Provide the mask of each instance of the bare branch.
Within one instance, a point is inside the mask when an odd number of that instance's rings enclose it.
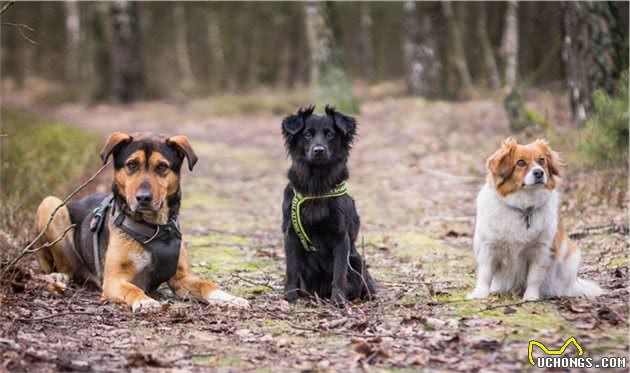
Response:
[[[14,1],[9,1],[8,3],[3,6],[0,10],[0,16],[5,13],[8,9],[10,7],[16,2]]]
[[[31,32],[35,30],[34,29],[27,25],[23,24],[19,24],[7,22],[2,22],[1,21],[0,26],[11,26],[16,28],[20,33],[23,38],[32,44],[37,45],[38,45],[38,43],[27,36],[22,29],[26,29]]]
[[[96,178],[112,161],[106,163],[94,174],[86,181],[67,196],[51,213],[47,222],[42,229],[32,241],[21,250],[20,254],[7,265],[0,274],[0,279],[4,278],[5,274],[21,260],[25,256],[33,253],[47,245],[48,243],[39,248],[33,249],[35,245],[42,237],[48,228],[57,212],[66,205],[69,200],[73,197],[81,190]],[[48,246],[49,247],[63,238],[63,237],[72,226],[66,228],[63,235]]]

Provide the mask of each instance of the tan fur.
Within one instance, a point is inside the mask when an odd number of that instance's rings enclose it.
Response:
[[[210,293],[218,289],[218,285],[208,280],[201,279],[193,274],[190,269],[190,264],[186,246],[182,243],[176,274],[167,283],[178,296],[187,297],[189,296],[200,299],[207,299]]]
[[[556,180],[554,177],[560,174],[563,164],[557,153],[550,148],[546,141],[540,139],[526,145],[520,145],[512,138],[508,138],[503,143],[500,149],[495,152],[486,162],[486,166],[488,170],[488,179],[496,188],[499,193],[504,196],[517,191],[522,188],[524,178],[532,167],[537,163],[546,169],[549,177],[545,187],[551,190],[556,187]],[[517,165],[520,160],[526,161],[526,167],[521,167]]]
[[[121,303],[132,305],[144,299],[149,298],[144,291],[133,284],[131,282],[137,273],[137,270],[129,254],[134,254],[143,255],[144,249],[140,243],[128,237],[121,231],[110,221],[109,225],[110,235],[109,242],[106,254],[103,275],[104,279],[103,284],[103,297],[115,303]]]
[[[144,247],[113,225],[111,219],[105,228],[110,232],[104,263],[102,290],[102,296],[112,302],[130,305],[135,309],[154,302],[143,290],[132,283],[133,279],[141,269],[136,267],[137,258],[145,256]],[[144,151],[137,151],[130,155],[124,165],[132,161],[138,162],[137,170],[130,170],[126,165],[114,173],[114,181],[119,191],[128,202],[134,199],[141,184],[147,182],[150,186],[157,212],[142,213],[141,218],[146,221],[158,224],[167,224],[169,210],[166,202],[167,198],[179,191],[179,180],[177,175],[169,169],[158,173],[157,168],[164,162],[168,167],[168,160],[158,152],[153,152],[147,161]],[[47,273],[55,271],[65,273],[72,279],[80,270],[84,278],[89,278],[98,284],[98,280],[87,274],[75,252],[72,238],[74,230],[67,232],[66,238],[49,248],[38,252],[37,256],[41,269]],[[210,294],[218,290],[218,286],[213,282],[199,278],[192,273],[186,247],[182,244],[175,275],[168,281],[168,285],[180,296],[192,297],[207,301]],[[68,208],[61,207],[42,238],[42,242],[50,242],[58,238],[71,223]],[[143,137],[139,134],[132,136],[117,131],[109,137],[100,157],[105,162],[120,145]],[[190,169],[198,161],[186,136],[175,136],[156,140],[177,145],[179,151],[187,158]],[[63,202],[56,197],[47,197],[40,205],[37,212],[37,228],[41,230],[49,219],[50,213]]]

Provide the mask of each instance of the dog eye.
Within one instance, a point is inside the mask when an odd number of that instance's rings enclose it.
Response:
[[[304,133],[304,138],[308,140],[310,140],[313,136],[311,132],[312,131],[308,131]]]
[[[519,167],[523,167],[527,166],[527,162],[523,160],[519,160],[517,163],[518,168]]]
[[[327,139],[331,139],[334,138],[334,134],[335,135],[333,131],[327,131],[326,134],[325,133]]]
[[[544,166],[545,162],[545,159],[544,158],[540,158],[538,162],[541,166]]]
[[[168,165],[165,163],[160,163],[156,168],[156,172],[159,174],[164,174],[168,169]]]
[[[133,172],[137,171],[139,167],[139,163],[136,161],[131,161],[126,164],[126,165],[129,171]]]

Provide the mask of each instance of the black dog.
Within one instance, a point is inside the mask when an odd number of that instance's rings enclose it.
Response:
[[[371,298],[375,293],[374,284],[355,245],[360,225],[354,201],[345,191],[345,182],[349,177],[347,162],[357,125],[355,119],[338,112],[332,107],[326,106],[326,115],[315,115],[311,106],[285,118],[282,123],[282,131],[292,163],[288,173],[289,182],[284,192],[283,209],[283,230],[285,242],[286,266],[286,288],[287,298],[291,303],[297,299],[299,290],[323,298],[330,298],[337,304],[357,298]]]

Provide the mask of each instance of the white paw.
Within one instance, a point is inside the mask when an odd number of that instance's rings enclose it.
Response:
[[[241,308],[247,308],[250,306],[248,301],[245,299],[231,295],[223,291],[219,290],[216,290],[208,295],[207,299],[206,299],[208,303],[219,304],[225,304]]]
[[[160,302],[157,301],[151,298],[145,298],[135,302],[132,306],[132,312],[147,312],[154,311],[158,310],[161,306]]]
[[[54,280],[52,281],[59,282],[64,284],[68,284],[70,282],[70,278],[67,274],[58,272],[52,272],[54,273],[50,273],[50,277]]]
[[[489,290],[485,289],[480,289],[476,288],[470,293],[466,295],[466,299],[480,299],[487,298],[490,294]]]
[[[523,299],[525,301],[533,301],[538,300],[540,299],[540,295],[539,292],[540,291],[527,289],[524,294]]]

